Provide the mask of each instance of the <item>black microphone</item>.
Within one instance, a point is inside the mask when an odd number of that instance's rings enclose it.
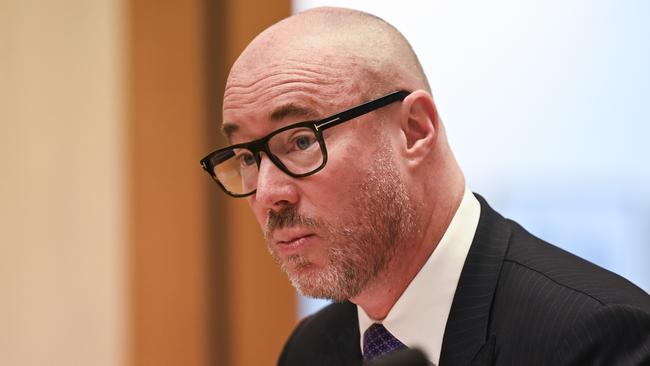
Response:
[[[430,366],[432,365],[421,351],[417,349],[407,349],[398,351],[386,356],[364,364],[364,366]]]

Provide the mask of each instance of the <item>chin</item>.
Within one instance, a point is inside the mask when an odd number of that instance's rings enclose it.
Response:
[[[317,280],[321,275],[321,271],[318,270],[314,264],[310,263],[302,263],[300,264],[285,264],[284,270],[288,276],[292,283],[298,284],[301,288],[310,283],[318,282]]]
[[[351,297],[349,289],[345,285],[339,281],[340,278],[326,269],[318,268],[312,264],[291,272],[287,272],[291,283],[298,293],[304,296],[332,300],[339,303],[347,300]]]

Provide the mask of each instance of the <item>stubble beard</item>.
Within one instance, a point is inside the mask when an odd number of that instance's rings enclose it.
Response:
[[[382,143],[377,152],[377,159],[365,178],[356,189],[348,214],[334,222],[326,222],[319,219],[302,216],[295,207],[291,206],[270,215],[266,229],[267,241],[274,228],[297,226],[309,227],[318,230],[327,246],[327,264],[322,268],[315,269],[308,256],[298,255],[289,256],[283,261],[275,251],[272,245],[268,245],[269,251],[274,259],[288,276],[292,284],[300,294],[311,297],[329,299],[339,302],[352,298],[361,293],[373,279],[385,270],[396,254],[400,243],[407,244],[414,231],[414,208],[404,183],[398,173],[389,147]]]

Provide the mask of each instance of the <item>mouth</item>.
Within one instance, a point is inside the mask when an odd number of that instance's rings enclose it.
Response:
[[[280,238],[274,241],[276,250],[284,256],[298,255],[303,253],[306,249],[306,248],[315,236],[313,233],[295,233],[297,234],[286,235],[284,236],[278,235]]]

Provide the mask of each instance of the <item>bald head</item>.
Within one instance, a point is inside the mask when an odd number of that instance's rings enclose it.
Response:
[[[322,76],[324,84],[337,84],[329,91],[334,94],[345,93],[358,93],[365,97],[370,97],[393,90],[402,89],[412,90],[423,89],[430,92],[428,81],[416,56],[408,42],[398,30],[378,17],[356,10],[326,7],[313,9],[294,15],[268,28],[254,39],[240,56],[231,69],[226,88],[226,97],[256,82],[259,77],[275,70],[279,73],[297,63],[324,67]]]

